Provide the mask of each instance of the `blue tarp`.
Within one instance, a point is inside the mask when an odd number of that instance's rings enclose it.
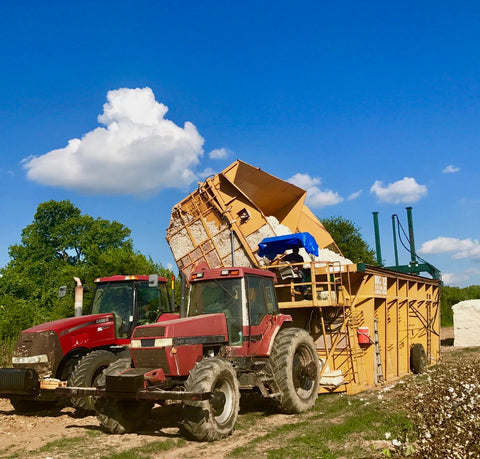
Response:
[[[273,260],[276,255],[284,253],[287,249],[299,248],[303,247],[307,252],[318,256],[318,245],[313,237],[310,233],[304,232],[302,233],[297,233],[288,235],[265,238],[258,244],[259,248],[258,255],[262,257],[266,256],[268,259]]]

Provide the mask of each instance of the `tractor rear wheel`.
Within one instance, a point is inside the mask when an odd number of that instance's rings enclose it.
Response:
[[[183,427],[189,436],[198,441],[216,441],[229,435],[233,432],[238,415],[240,397],[238,380],[233,366],[228,362],[219,358],[205,358],[196,364],[191,371],[184,388],[190,392],[212,392],[212,399],[202,401],[185,401],[183,405],[183,416],[184,420]]]
[[[320,376],[320,364],[315,345],[312,338],[305,330],[297,328],[287,328],[279,332],[275,339],[270,357],[270,361],[276,386],[280,393],[279,404],[283,412],[290,414],[303,412],[313,407],[317,398]]]
[[[94,387],[98,385],[98,381],[102,374],[103,370],[109,366],[110,364],[118,359],[116,355],[109,351],[103,350],[96,350],[87,354],[79,360],[72,373],[69,379],[69,386],[78,387]],[[87,397],[71,398],[72,405],[80,412],[87,414],[95,410],[95,399],[92,395]]]
[[[108,433],[115,434],[122,434],[134,432],[140,429],[150,416],[153,405],[153,402],[134,400],[124,400],[116,399],[98,398],[95,404],[96,415],[101,425]]]

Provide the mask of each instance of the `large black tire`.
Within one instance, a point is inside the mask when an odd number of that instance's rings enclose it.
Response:
[[[312,338],[305,330],[297,328],[289,328],[280,331],[275,339],[270,357],[274,380],[280,394],[278,402],[282,411],[288,414],[299,413],[306,411],[313,407],[317,399],[320,375],[320,364],[315,345]]]
[[[148,401],[126,400],[99,398],[95,402],[96,415],[103,429],[112,434],[122,434],[134,432],[140,429],[150,416],[153,403]]]
[[[58,405],[56,401],[41,401],[22,398],[21,396],[14,396],[10,398],[10,402],[14,408],[18,413],[31,413],[54,408]]]
[[[103,370],[119,358],[110,351],[102,350],[97,350],[87,354],[79,360],[73,371],[69,380],[69,386],[78,387],[93,387],[97,386]],[[95,411],[95,398],[91,396],[87,397],[74,397],[70,400],[72,404],[80,414],[87,414]]]
[[[183,427],[187,434],[195,440],[212,442],[224,438],[233,432],[238,415],[240,397],[238,380],[233,366],[228,362],[219,358],[204,358],[192,369],[185,385],[186,391],[199,392],[213,392],[212,400],[198,401],[185,401],[183,405]]]
[[[416,343],[411,347],[410,358],[410,363],[411,371],[415,374],[420,374],[425,372],[427,367],[427,358],[424,346],[420,343]]]

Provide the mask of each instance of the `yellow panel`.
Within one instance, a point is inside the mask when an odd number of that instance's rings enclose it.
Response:
[[[388,383],[411,372],[410,365],[410,349],[413,344],[421,343],[427,352],[428,366],[438,363],[440,345],[439,336],[439,281],[412,275],[396,273],[382,268],[366,267],[365,272],[356,270],[356,265],[348,265],[340,276],[336,277],[328,273],[333,272],[333,265],[316,269],[313,263],[313,274],[317,287],[332,292],[330,300],[317,301],[294,298],[285,303],[279,302],[280,307],[288,307],[288,313],[299,320],[295,322],[302,324],[307,323],[306,328],[312,332],[316,330],[315,338],[320,358],[327,361],[329,370],[341,370],[345,378],[345,384],[335,388],[327,386],[321,388],[321,392],[327,392],[345,390],[350,394],[357,393],[383,381]],[[371,342],[364,344],[358,344],[358,327],[367,327]],[[318,327],[319,319],[311,320],[319,314],[324,316],[325,337]],[[375,318],[378,326],[378,339],[375,343]],[[378,349],[381,365],[377,364],[376,353]],[[342,298],[342,304],[337,303],[338,298]]]

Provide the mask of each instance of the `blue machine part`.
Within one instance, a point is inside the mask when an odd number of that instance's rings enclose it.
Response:
[[[307,232],[297,233],[288,235],[264,238],[258,245],[259,247],[258,255],[261,257],[266,257],[272,261],[278,254],[283,254],[287,249],[300,248],[304,248],[306,252],[317,256],[319,255],[318,246],[313,236]]]

